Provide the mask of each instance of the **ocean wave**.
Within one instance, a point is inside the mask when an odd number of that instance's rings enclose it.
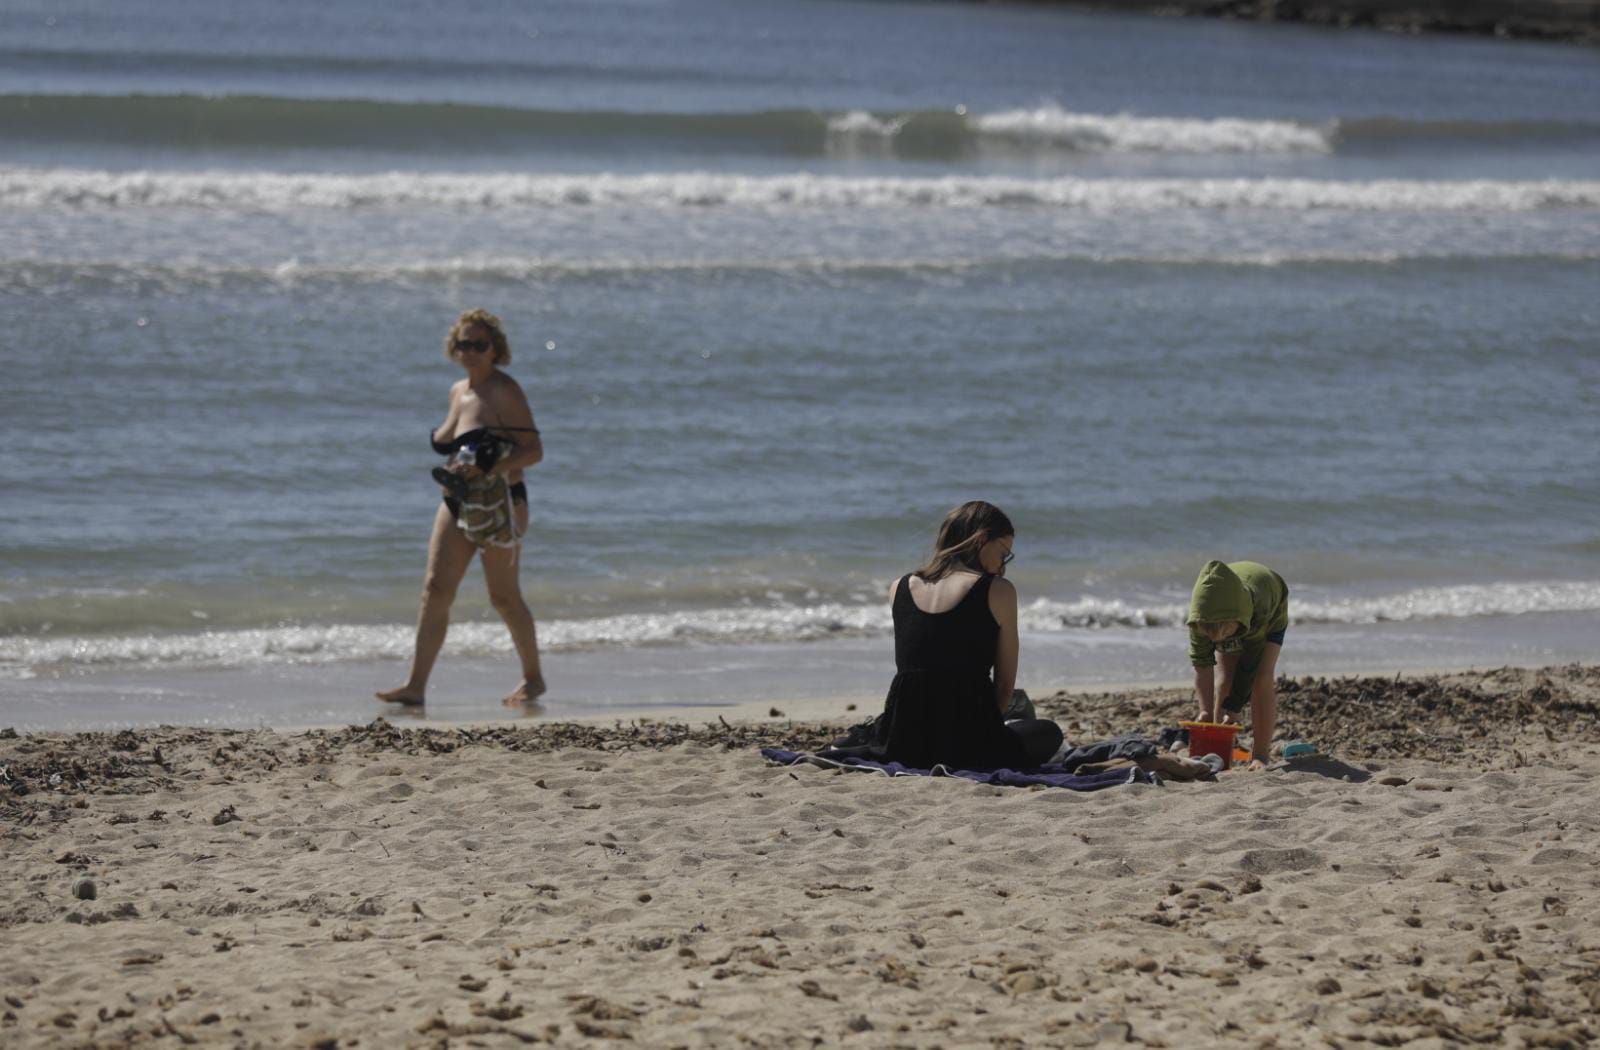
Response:
[[[772,176],[682,173],[568,175],[383,173],[369,175],[211,171],[207,172],[0,168],[0,207],[90,209],[199,209],[217,211],[268,211],[384,209],[428,207],[454,209],[563,208],[756,208],[839,209],[1042,208],[1087,210],[1101,213],[1201,210],[1408,212],[1512,212],[1600,207],[1600,180],[1398,180],[1345,181],[1285,178],[1108,179],[957,176],[926,178],[824,176],[804,173]]]
[[[963,107],[896,111],[787,109],[721,112],[664,112],[542,109],[474,103],[178,93],[113,95],[0,94],[0,136],[14,142],[82,142],[175,150],[267,147],[499,153],[546,149],[554,143],[599,150],[635,151],[641,143],[689,143],[732,152],[827,156],[843,140],[870,138],[907,157],[953,157],[991,149],[1078,154],[1323,154],[1375,142],[1387,150],[1411,143],[1427,148],[1448,139],[1503,147],[1525,141],[1586,141],[1600,137],[1598,123],[1535,121],[1418,121],[1393,118],[1320,119],[1314,120],[1076,112],[1052,102],[981,113]],[[513,62],[504,71],[561,76],[590,75],[595,71],[580,65],[526,66]],[[308,56],[292,59],[312,77],[338,71],[347,60]],[[426,79],[430,66],[405,72],[379,62],[359,70]],[[643,79],[678,79],[699,77],[697,70],[642,70]],[[206,63],[254,61],[236,56],[205,56]],[[87,57],[115,64],[116,57]],[[607,68],[608,80],[624,74]]]
[[[0,134],[17,141],[91,141],[173,149],[204,149],[272,146],[297,148],[435,150],[442,148],[490,153],[543,148],[558,143],[602,149],[636,147],[641,142],[684,142],[733,151],[826,156],[841,138],[864,137],[878,140],[909,156],[956,156],[990,147],[1073,153],[1245,154],[1328,153],[1335,147],[1337,124],[1236,118],[1193,118],[1069,112],[1054,104],[982,114],[956,109],[888,112],[793,109],[738,112],[663,112],[551,110],[457,103],[174,94],[170,95],[0,95]]]
[[[1296,122],[1231,118],[1172,118],[1074,113],[1052,106],[972,116],[968,125],[979,135],[1028,143],[1041,143],[1085,153],[1275,154],[1332,152],[1337,125],[1333,123],[1313,126]]]
[[[1393,594],[1349,597],[1291,596],[1291,623],[1358,625],[1542,613],[1600,611],[1600,582],[1564,581],[1560,582],[1505,582],[1418,588]],[[1186,622],[1188,602],[1170,601],[1134,602],[1118,598],[1086,597],[1070,601],[1039,599],[1020,610],[1020,621],[1025,628],[1040,631],[1119,628],[1179,628]]]
[[[0,640],[0,677],[29,677],[43,670],[84,670],[136,667],[227,668],[279,664],[324,664],[333,662],[407,658],[414,640],[414,629],[406,626],[332,624],[149,634],[62,637],[15,635]],[[540,646],[549,652],[663,645],[799,642],[887,633],[891,626],[888,611],[879,605],[825,604],[761,609],[744,607],[657,613],[634,613],[594,619],[540,621]],[[498,623],[465,622],[452,625],[447,646],[454,654],[482,656],[512,652],[504,626]]]
[[[38,674],[134,667],[230,668],[278,664],[321,664],[342,662],[409,658],[415,631],[407,625],[330,624],[140,634],[60,636],[16,634],[0,639],[0,677],[22,678]],[[796,644],[843,638],[882,637],[893,631],[890,613],[882,604],[823,603],[761,607],[737,607],[627,614],[590,619],[540,621],[541,645],[551,651],[679,645]],[[1509,582],[1420,588],[1380,596],[1292,598],[1292,624],[1359,625],[1543,613],[1600,611],[1600,582]],[[1070,600],[1038,599],[1021,608],[1019,622],[1024,631],[1047,633],[1128,629],[1181,630],[1187,611],[1187,602],[1085,596]],[[470,656],[509,655],[512,645],[500,623],[468,622],[452,625],[448,646],[453,653]]]
[[[173,296],[199,290],[288,290],[307,287],[415,284],[423,287],[443,281],[467,281],[524,286],[533,281],[578,282],[673,276],[714,279],[759,276],[830,279],[846,276],[862,279],[928,276],[1091,272],[1108,268],[1171,268],[1227,270],[1442,267],[1477,265],[1573,264],[1600,261],[1599,249],[1591,251],[1483,255],[1391,252],[1248,252],[1188,256],[1165,253],[1070,253],[952,258],[922,257],[760,259],[739,257],[608,259],[513,257],[462,257],[410,262],[318,264],[292,259],[266,266],[179,264],[93,260],[54,262],[31,260],[0,261],[0,293],[47,296],[108,292]]]

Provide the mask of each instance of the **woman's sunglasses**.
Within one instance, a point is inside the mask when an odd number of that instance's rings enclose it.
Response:
[[[458,352],[466,351],[483,352],[489,349],[491,345],[490,341],[486,340],[468,340],[458,339],[453,342],[453,349]]]

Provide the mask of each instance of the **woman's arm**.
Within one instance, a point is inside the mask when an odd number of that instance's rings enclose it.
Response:
[[[459,394],[464,384],[459,382],[451,386],[448,398],[447,419],[430,434],[432,439],[435,443],[450,440],[440,436],[448,433],[453,438],[459,420],[460,408],[460,401]]]
[[[1009,708],[1016,679],[1019,659],[1018,598],[1015,585],[1003,577],[996,577],[990,586],[988,597],[991,612],[1000,627],[996,650],[994,675],[995,699],[1002,716]]]
[[[541,438],[536,429],[531,408],[523,391],[513,378],[503,375],[504,382],[497,386],[494,408],[495,416],[504,431],[504,436],[513,446],[510,452],[495,464],[493,472],[504,474],[530,467],[542,461],[544,454]]]

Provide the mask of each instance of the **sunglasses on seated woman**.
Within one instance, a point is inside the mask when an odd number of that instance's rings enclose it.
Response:
[[[466,351],[481,352],[488,350],[491,345],[490,340],[474,340],[456,339],[452,345],[454,350],[458,352]]]

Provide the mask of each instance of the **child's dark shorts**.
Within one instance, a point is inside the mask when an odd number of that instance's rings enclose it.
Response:
[[[1263,642],[1246,648],[1242,651],[1229,694],[1222,698],[1222,710],[1232,713],[1242,710],[1250,703],[1255,678],[1268,642],[1283,646],[1286,630],[1280,630],[1267,635]]]

